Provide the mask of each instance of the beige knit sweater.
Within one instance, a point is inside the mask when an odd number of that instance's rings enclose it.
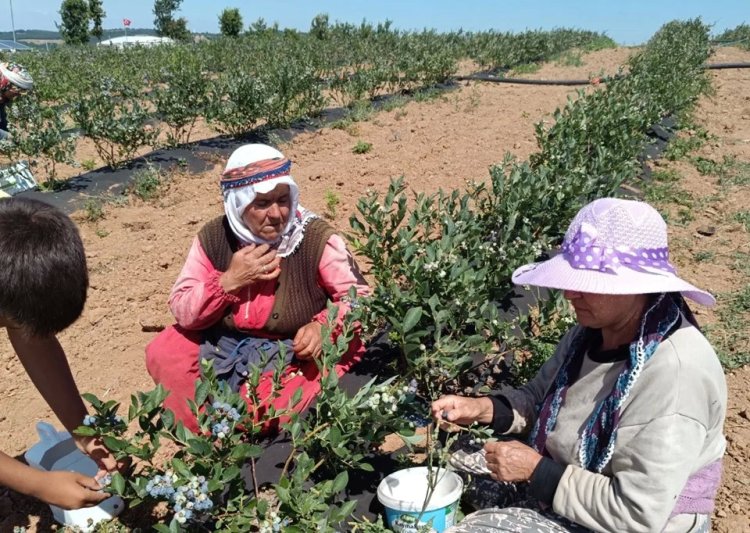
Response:
[[[554,429],[548,436],[547,450],[558,464],[567,465],[554,496],[553,511],[573,521],[596,531],[660,532],[690,531],[692,524],[701,518],[694,515],[678,515],[669,519],[676,500],[691,474],[722,457],[725,450],[725,440],[722,433],[727,401],[726,385],[723,370],[711,346],[698,330],[683,319],[681,327],[659,346],[644,368],[623,407],[613,457],[601,475],[582,469],[577,460],[579,435],[595,404],[609,394],[624,362],[596,363],[585,357],[578,380],[569,389]],[[534,406],[541,400],[552,383],[579,328],[575,327],[562,339],[555,354],[542,368],[536,377],[523,387],[505,394],[513,408],[514,420],[508,433],[523,433],[532,427],[536,416]]]

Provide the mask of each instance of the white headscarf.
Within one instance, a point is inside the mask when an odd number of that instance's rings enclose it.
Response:
[[[304,237],[304,230],[308,222],[318,216],[299,205],[299,190],[291,175],[287,174],[266,179],[257,183],[225,189],[223,193],[224,201],[224,209],[231,229],[242,245],[253,244],[270,244],[276,247],[279,257],[285,257],[292,254]],[[243,215],[248,206],[253,202],[258,194],[266,194],[282,184],[288,185],[290,192],[290,217],[281,235],[277,240],[270,242],[253,233],[243,219]],[[274,148],[261,144],[248,144],[240,147],[233,152],[229,159],[225,168],[225,172],[246,166],[259,161],[284,158],[283,154]]]
[[[27,91],[32,89],[34,84],[31,76],[26,69],[19,65],[14,63],[0,63],[0,76],[4,78],[18,88]]]

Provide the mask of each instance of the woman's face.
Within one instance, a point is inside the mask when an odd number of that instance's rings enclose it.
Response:
[[[648,297],[642,294],[626,295],[612,295],[587,293],[567,290],[562,294],[569,300],[575,311],[578,323],[583,326],[598,329],[618,329],[634,322],[638,322],[644,310]]]
[[[275,241],[280,237],[288,222],[291,208],[291,197],[289,185],[283,184],[264,194],[257,194],[253,202],[248,206],[243,214],[243,220],[252,233],[261,238],[268,241]]]
[[[0,84],[0,102],[10,102],[23,93],[24,91],[6,80],[3,80]]]

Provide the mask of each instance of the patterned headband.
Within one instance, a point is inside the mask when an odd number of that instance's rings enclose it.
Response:
[[[256,184],[270,179],[290,175],[291,161],[286,158],[273,158],[254,162],[244,166],[235,168],[225,171],[222,175],[220,183],[223,192],[228,190]]]

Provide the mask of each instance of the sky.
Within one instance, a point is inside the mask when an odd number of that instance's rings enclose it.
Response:
[[[276,21],[281,28],[309,29],[311,18],[320,13],[327,13],[331,21],[359,23],[364,19],[375,24],[390,18],[394,27],[405,30],[429,28],[444,31],[463,29],[467,31],[495,30],[516,32],[531,29],[575,28],[603,32],[622,45],[642,44],[669,20],[701,17],[705,23],[712,25],[714,34],[743,23],[750,23],[750,0],[526,0],[327,0],[321,1],[299,0],[237,0],[231,1],[183,0],[178,15],[187,18],[189,29],[194,32],[218,32],[218,16],[224,8],[239,8],[246,27],[261,16],[269,25]],[[61,0],[0,0],[0,31],[27,29],[55,30],[55,22],[60,22],[59,12]],[[131,19],[133,28],[153,28],[153,0],[103,0],[106,15],[104,28],[121,28],[123,18]],[[13,12],[13,25],[11,21],[11,7]]]

